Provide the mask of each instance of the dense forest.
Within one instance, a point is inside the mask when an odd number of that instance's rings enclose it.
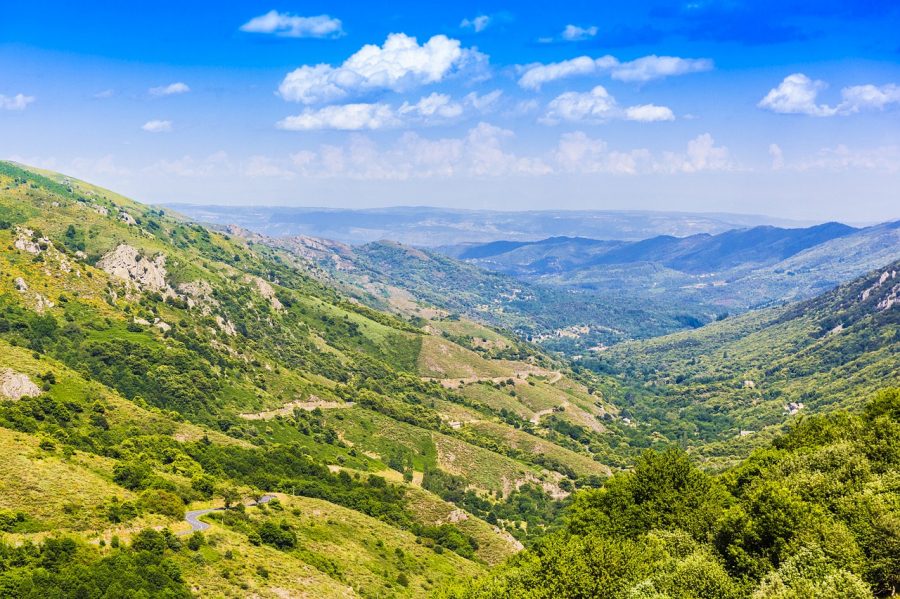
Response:
[[[686,454],[674,448],[662,453],[647,451],[631,471],[616,475],[599,490],[579,492],[568,514],[566,529],[551,535],[478,580],[438,593],[441,598],[496,598],[505,597],[704,598],[860,598],[893,594],[900,583],[900,496],[896,482],[900,456],[900,389],[880,391],[859,416],[842,412],[806,419],[734,468],[714,477],[696,468]]]

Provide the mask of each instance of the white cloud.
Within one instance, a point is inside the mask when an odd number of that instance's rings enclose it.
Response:
[[[28,104],[35,102],[35,97],[31,96],[26,96],[21,93],[11,97],[0,94],[0,109],[11,110],[24,110]]]
[[[785,163],[782,150],[777,144],[773,143],[769,147],[769,153],[772,158],[772,162],[771,167],[772,170],[780,170],[784,168]]]
[[[442,35],[435,36],[421,46],[414,37],[400,33],[389,35],[383,46],[366,45],[336,68],[326,64],[305,65],[289,73],[279,86],[279,95],[285,100],[307,104],[339,101],[351,95],[380,90],[404,91],[416,87],[441,81],[449,75],[466,67],[485,63],[488,57],[473,49],[461,48],[460,42]]]
[[[141,126],[142,130],[153,133],[171,132],[172,128],[172,124],[171,121],[151,120]]]
[[[112,97],[116,92],[112,89],[108,89],[97,93],[93,95],[93,98],[98,99],[106,99]]]
[[[481,15],[471,19],[464,19],[460,24],[460,28],[473,29],[475,33],[478,33],[485,30],[490,25],[492,20],[490,16],[486,15]]]
[[[579,41],[587,39],[596,35],[598,31],[597,26],[592,26],[585,29],[571,24],[568,24],[560,35],[563,40],[570,41]]]
[[[640,105],[627,108],[625,112],[625,119],[633,121],[646,122],[669,121],[675,120],[675,116],[670,108],[662,106],[658,106],[651,104]]]
[[[734,167],[729,157],[727,148],[715,146],[710,134],[704,134],[689,142],[686,153],[663,152],[662,157],[657,159],[648,149],[635,149],[628,151],[609,151],[607,143],[602,140],[589,138],[584,132],[578,131],[562,135],[556,148],[551,152],[552,160],[557,166],[557,172],[578,173],[601,173],[625,175],[632,175],[658,173],[691,173],[709,170],[730,170]]]
[[[450,122],[461,117],[468,111],[486,114],[492,111],[502,94],[499,89],[481,96],[475,92],[468,93],[461,101],[453,100],[450,95],[435,93],[422,97],[415,103],[406,100],[396,111],[387,103],[361,103],[327,106],[320,109],[307,108],[299,115],[288,117],[276,124],[278,128],[288,130],[320,130],[325,129],[350,131],[375,130],[413,124],[438,124]]]
[[[652,171],[652,162],[650,152],[645,149],[638,149],[628,152],[608,151],[607,143],[602,140],[589,138],[584,132],[577,131],[562,135],[558,145],[551,153],[553,160],[558,166],[559,171],[570,173],[602,173],[631,175],[636,174],[640,171]]]
[[[272,34],[282,37],[305,38],[327,38],[334,39],[345,35],[341,20],[325,15],[307,17],[297,16],[272,10],[268,13],[254,18],[240,27],[241,32]]]
[[[288,117],[277,123],[278,128],[286,130],[301,131],[329,129],[349,131],[370,130],[375,130],[398,125],[399,121],[389,105],[380,103],[367,104],[362,103],[331,106],[327,106],[317,110],[309,108],[299,115]]]
[[[589,92],[565,92],[549,102],[545,116],[539,119],[542,124],[555,125],[563,121],[572,122],[582,122],[596,124],[615,119],[620,119],[643,122],[670,121],[675,119],[674,113],[667,107],[650,104],[634,106],[623,109],[619,108],[616,101],[603,86],[596,86]]]
[[[616,101],[603,86],[598,85],[589,92],[580,93],[576,92],[567,92],[560,95],[549,103],[547,113],[540,121],[545,124],[554,125],[564,121],[574,122],[583,121],[597,123],[607,120],[613,116],[616,108]]]
[[[307,150],[291,155],[294,167],[304,176],[311,177],[365,179],[401,179],[461,176],[478,177],[501,177],[515,175],[538,175],[553,171],[539,158],[521,157],[503,148],[504,143],[515,135],[510,131],[482,122],[469,130],[463,138],[424,139],[414,132],[405,132],[390,149],[381,151],[373,141],[363,135],[352,135],[347,146],[321,145],[317,152]]]
[[[832,116],[837,113],[837,108],[832,108],[826,105],[817,105],[815,102],[818,92],[828,87],[824,81],[814,81],[802,73],[797,73],[785,77],[779,86],[773,89],[758,103],[758,107],[782,114],[803,114],[813,116]]]
[[[182,82],[178,82],[165,86],[155,87],[148,90],[150,95],[153,97],[160,97],[186,93],[191,91],[188,85]]]
[[[594,59],[584,56],[556,63],[543,64],[535,63],[519,67],[522,74],[518,82],[521,88],[539,91],[544,84],[560,79],[577,76],[609,74],[611,78],[622,81],[643,83],[655,79],[711,70],[714,65],[711,59],[688,59],[676,57],[650,55],[623,64],[614,57],[609,55]]]
[[[654,79],[708,71],[713,69],[714,65],[712,59],[688,59],[677,57],[651,55],[621,64],[613,68],[611,75],[613,79],[628,82],[646,82]]]
[[[824,104],[816,104],[818,93],[828,88],[827,82],[818,80],[814,81],[802,73],[796,73],[786,77],[777,88],[772,89],[757,105],[761,108],[783,114],[800,114],[821,117],[828,117],[838,115],[845,116],[867,110],[882,110],[889,104],[900,104],[900,86],[893,84],[878,86],[869,84],[843,88],[841,92],[842,102],[834,107]]]
[[[618,62],[614,57],[610,56],[601,57],[596,60],[586,56],[582,56],[574,59],[548,64],[535,63],[521,67],[523,73],[518,82],[520,87],[540,92],[542,85],[556,80],[570,77],[587,75],[606,70]]]
[[[533,98],[519,101],[515,106],[504,115],[508,117],[520,117],[528,115],[538,110],[540,106],[540,104],[537,99]]]
[[[716,147],[710,134],[706,133],[699,136],[695,139],[688,142],[687,152],[683,154],[668,152],[664,152],[663,162],[657,165],[656,169],[665,172],[675,173],[679,172],[690,173],[707,170],[732,170],[734,166],[730,159],[729,152],[726,147]]]
[[[502,90],[495,90],[483,95],[479,95],[475,92],[468,93],[463,99],[463,103],[482,113],[487,113],[493,110],[499,101],[502,94]]]
[[[398,110],[398,114],[402,116],[407,115],[414,115],[428,119],[434,118],[443,119],[450,119],[458,117],[462,115],[464,110],[462,104],[453,101],[449,95],[433,93],[429,96],[421,98],[419,102],[411,105],[409,102],[405,102]]]
[[[900,103],[900,85],[890,84],[879,87],[870,84],[868,85],[855,86],[842,89],[841,93],[843,101],[839,108],[843,114],[854,113],[864,109],[876,109],[881,110],[887,105],[893,103]]]

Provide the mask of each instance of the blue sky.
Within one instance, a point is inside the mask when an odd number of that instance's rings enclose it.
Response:
[[[419,205],[504,209],[646,209],[759,213],[814,220],[874,221],[900,217],[900,8],[896,2],[702,0],[689,2],[450,3],[248,2],[61,3],[37,1],[5,5],[0,23],[0,156],[72,174],[150,203],[179,202],[353,207]]]

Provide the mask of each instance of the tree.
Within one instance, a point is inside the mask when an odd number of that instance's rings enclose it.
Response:
[[[241,501],[242,497],[238,491],[233,487],[224,487],[220,492],[220,494],[223,500],[224,505],[226,509],[230,508],[233,505]]]

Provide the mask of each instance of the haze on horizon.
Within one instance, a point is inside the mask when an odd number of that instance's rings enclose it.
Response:
[[[414,205],[500,210],[651,210],[753,214],[810,221],[873,222],[900,218],[900,8],[892,2],[661,1],[645,0],[614,7],[491,2],[424,5],[403,0],[386,9],[374,3],[341,2],[276,5],[261,2],[177,3],[114,7],[39,1],[6,6],[0,26],[0,157],[66,173],[151,204],[281,205],[356,208]]]

